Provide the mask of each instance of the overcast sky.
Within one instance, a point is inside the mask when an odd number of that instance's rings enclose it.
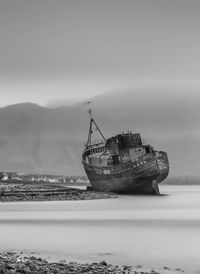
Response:
[[[42,105],[50,105],[55,102],[81,100],[110,90],[154,86],[164,87],[170,85],[175,87],[182,85],[188,87],[189,93],[195,85],[195,92],[200,86],[200,1],[168,0],[129,0],[79,0],[34,0],[30,1],[24,0],[1,0],[0,6],[0,106],[27,101],[38,103]]]

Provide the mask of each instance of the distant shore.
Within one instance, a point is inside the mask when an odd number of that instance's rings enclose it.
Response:
[[[3,274],[10,274],[21,273],[28,274],[32,273],[43,274],[43,273],[54,274],[58,273],[59,274],[66,273],[70,274],[81,273],[89,274],[93,273],[104,274],[108,273],[119,274],[162,274],[169,273],[167,274],[183,273],[184,271],[179,268],[175,269],[171,269],[165,266],[161,269],[157,270],[153,268],[149,270],[145,269],[141,265],[131,266],[125,265],[121,266],[115,265],[110,264],[105,261],[90,263],[82,263],[72,262],[68,263],[64,260],[57,262],[50,262],[46,259],[31,255],[24,254],[23,252],[19,253],[13,252],[4,252],[0,254],[0,272]]]
[[[117,194],[98,192],[91,190],[86,190],[75,188],[70,187],[63,184],[56,183],[36,182],[22,182],[10,181],[1,182],[0,189],[0,202],[35,201],[54,201],[77,200],[85,200],[106,199],[117,198]]]

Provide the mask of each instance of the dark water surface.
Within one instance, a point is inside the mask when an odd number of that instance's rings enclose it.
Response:
[[[65,258],[70,261],[95,261],[104,260],[118,264],[128,264],[132,265],[141,264],[147,267],[156,266],[161,266],[182,267],[190,271],[196,269],[200,269],[200,187],[196,186],[160,186],[162,196],[122,196],[118,199],[108,200],[81,201],[7,203],[0,204],[0,251],[7,250],[20,250],[31,251],[43,254],[50,255],[54,258]]]

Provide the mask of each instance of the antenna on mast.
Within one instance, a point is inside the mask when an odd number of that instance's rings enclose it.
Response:
[[[93,103],[92,99],[91,101],[88,101],[83,104],[86,105],[87,105],[89,109],[88,114],[89,112],[90,118],[91,120],[92,118],[92,109],[91,104]]]
[[[91,145],[91,140],[93,131],[92,130],[92,125],[94,122],[94,126],[95,124],[97,130],[98,130],[104,141],[106,141],[105,137],[104,136],[98,126],[94,120],[92,116],[92,111],[91,104],[93,103],[92,99],[91,101],[88,101],[83,104],[86,105],[87,105],[89,109],[88,114],[89,112],[90,118],[90,124],[89,129],[88,138],[86,146],[87,147]]]

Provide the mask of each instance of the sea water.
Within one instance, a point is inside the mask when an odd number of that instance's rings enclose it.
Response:
[[[200,186],[160,186],[161,196],[132,196],[134,195],[120,196],[116,199],[81,201],[35,202],[0,203],[0,251],[10,250],[40,253],[55,259],[65,259],[69,261],[91,262],[104,260],[116,264],[121,264],[135,265],[140,264],[146,267],[160,267],[166,265],[170,267],[181,267],[187,269],[200,269]]]

